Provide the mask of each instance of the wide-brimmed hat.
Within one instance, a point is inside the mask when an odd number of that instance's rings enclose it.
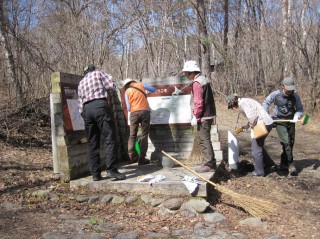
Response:
[[[196,61],[186,61],[184,64],[184,66],[182,72],[201,72],[198,64]]]
[[[295,83],[294,84],[294,79],[291,77],[287,77],[283,79],[282,83],[286,90],[291,91],[292,91],[296,90]]]

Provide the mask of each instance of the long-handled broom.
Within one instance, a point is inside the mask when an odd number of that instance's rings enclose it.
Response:
[[[301,122],[301,125],[306,125],[308,122],[310,118],[309,114],[307,114],[304,116],[299,120],[297,121]],[[234,134],[240,134],[240,133],[245,131],[243,127],[239,127],[241,128],[238,128],[234,130]],[[292,120],[274,120],[274,122],[292,122]]]
[[[168,157],[175,162],[195,175],[216,188],[219,191],[227,195],[233,199],[236,205],[240,206],[242,208],[250,214],[255,217],[265,218],[267,217],[276,210],[277,206],[278,205],[274,203],[269,201],[245,195],[242,195],[220,185],[212,182],[202,176],[193,170],[163,151],[161,151],[164,155]]]
[[[304,115],[300,120],[297,121],[301,122],[302,126],[303,125],[307,124],[310,118],[309,114]],[[274,122],[292,122],[292,120],[274,120]]]

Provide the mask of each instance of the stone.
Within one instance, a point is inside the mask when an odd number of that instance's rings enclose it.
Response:
[[[219,213],[215,212],[216,213],[207,213],[203,214],[204,220],[208,222],[219,222],[227,219],[226,218],[224,215],[223,215]]]
[[[101,199],[100,201],[103,203],[107,203],[111,202],[113,198],[115,195],[111,194],[107,194],[109,195],[104,195]]]
[[[89,200],[89,196],[85,195],[80,195],[76,196],[75,200],[78,202],[82,203],[83,202],[87,202]]]
[[[163,203],[165,200],[166,199],[160,198],[155,198],[151,200],[151,205],[152,207],[156,207]]]
[[[196,212],[201,213],[205,212],[208,207],[210,204],[206,201],[205,200],[200,198],[195,198],[197,199],[192,199],[187,202],[187,204],[189,204]]]
[[[148,195],[141,195],[141,197],[140,197],[143,202],[147,204],[150,204],[152,200],[152,199],[153,198]]]
[[[138,199],[138,197],[136,196],[129,196],[125,199],[125,203],[130,204],[131,204],[137,201]]]
[[[120,204],[124,202],[125,201],[125,197],[119,196],[114,196],[111,202],[114,204]]]
[[[96,195],[94,195],[90,197],[88,201],[88,204],[92,204],[96,202],[100,199],[100,196]]]
[[[264,222],[262,222],[261,218],[248,218],[243,220],[242,220],[238,223],[241,225],[245,225],[255,227],[261,227],[259,228],[267,229],[267,224]]]
[[[182,201],[180,198],[171,198],[173,199],[169,199],[165,201],[162,203],[163,207],[165,207],[171,210],[178,210],[181,206],[183,202]]]

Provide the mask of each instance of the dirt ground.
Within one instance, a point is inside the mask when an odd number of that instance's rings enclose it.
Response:
[[[50,121],[48,109],[48,102],[36,102],[35,104],[21,110],[9,117],[1,119],[0,140],[0,203],[9,202],[23,207],[19,210],[5,210],[0,208],[0,238],[42,238],[43,233],[56,230],[59,223],[56,216],[57,213],[69,213],[90,218],[102,218],[115,223],[122,221],[127,225],[124,231],[132,230],[147,231],[158,231],[162,228],[169,225],[174,228],[192,229],[198,218],[186,220],[179,215],[163,218],[151,217],[154,213],[150,207],[116,206],[82,206],[73,199],[75,195],[89,193],[85,191],[71,191],[68,186],[52,179],[53,171],[51,153]],[[312,116],[310,121],[306,126],[297,125],[296,132],[296,141],[294,151],[294,158],[300,174],[296,177],[285,177],[272,173],[262,178],[249,177],[239,173],[234,173],[222,178],[220,184],[236,192],[269,200],[275,202],[278,206],[277,210],[271,215],[265,219],[268,225],[268,231],[286,238],[320,238],[320,162],[319,117]],[[213,210],[222,213],[233,223],[235,230],[252,233],[252,229],[238,226],[239,221],[250,216],[242,210],[234,206],[230,198],[222,194],[217,203],[212,206]],[[217,121],[224,155],[227,159],[227,130],[233,130],[237,116],[237,112],[227,110],[223,103],[217,103],[218,113]],[[248,133],[242,133],[238,136],[240,149],[240,164],[248,171],[252,168],[250,150],[250,137]],[[274,129],[267,139],[266,148],[276,163],[279,164],[281,148]],[[44,200],[36,203],[29,194],[40,189],[52,189],[58,196],[59,200]],[[239,127],[245,122],[244,117],[240,117]],[[133,215],[139,220],[128,219],[128,214]],[[143,220],[147,215],[154,220]],[[258,230],[255,238],[261,238]]]

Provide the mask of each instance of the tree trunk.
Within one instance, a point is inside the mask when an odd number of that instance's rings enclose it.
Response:
[[[228,44],[228,38],[229,24],[229,20],[228,15],[229,17],[229,0],[225,0],[224,3],[224,37],[223,35],[224,42],[223,40],[224,51],[227,52]]]
[[[291,0],[283,0],[282,3],[282,8],[283,26],[283,31],[282,44],[284,56],[283,57],[284,76],[288,75],[289,71],[288,67],[289,65],[289,52],[287,40],[288,38],[289,25],[290,7]]]
[[[198,33],[199,39],[200,59],[200,63],[203,76],[204,74],[209,80],[211,79],[210,74],[210,58],[208,34],[206,26],[206,16],[205,5],[204,0],[197,0],[197,17]]]
[[[4,58],[5,59],[9,75],[9,81],[13,84],[15,91],[16,97],[16,101],[18,105],[18,106],[22,106],[23,101],[24,103],[23,97],[23,93],[21,85],[18,80],[15,69],[14,59],[12,51],[11,51],[7,36],[6,26],[6,22],[7,22],[4,14],[4,10],[3,1],[1,0],[0,3],[0,41],[1,45],[3,45],[5,55]]]

